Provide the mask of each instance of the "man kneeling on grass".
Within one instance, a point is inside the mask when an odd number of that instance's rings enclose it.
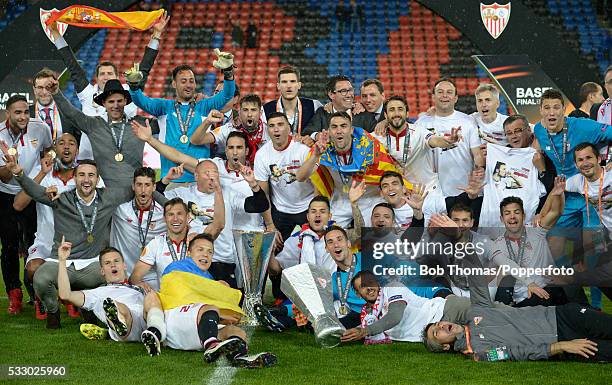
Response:
[[[109,327],[109,334],[112,339],[119,342],[135,342],[141,340],[141,334],[148,325],[150,331],[155,331],[160,334],[165,332],[164,316],[160,309],[161,305],[155,293],[149,293],[145,295],[143,289],[128,284],[125,263],[123,257],[117,249],[109,247],[101,251],[99,257],[101,273],[107,284],[93,289],[72,292],[66,266],[66,261],[70,255],[72,244],[63,238],[58,251],[58,289],[60,299],[67,301],[78,307],[93,311],[97,318]],[[85,336],[96,331],[95,326],[91,326],[91,331],[85,324],[80,327]]]
[[[247,368],[256,368],[272,366],[277,362],[276,356],[267,352],[247,356],[246,332],[233,324],[238,322],[243,313],[238,305],[241,297],[240,291],[230,288],[226,282],[218,281],[208,272],[214,253],[214,239],[208,234],[198,234],[189,242],[188,249],[189,258],[175,261],[168,265],[162,275],[159,297],[165,313],[167,334],[165,340],[154,331],[142,340],[150,354],[154,356],[159,349],[160,341],[172,349],[204,351],[204,361],[211,364],[224,355],[233,366]]]
[[[599,312],[575,303],[549,307],[539,306],[519,308],[494,308],[483,276],[469,275],[469,284],[471,307],[467,314],[468,322],[463,325],[442,321],[431,323],[424,328],[423,339],[427,349],[433,352],[455,351],[470,355],[477,361],[526,360],[542,360],[563,353],[567,359],[591,362],[612,362],[612,315]],[[479,268],[479,261],[466,256],[468,264]]]

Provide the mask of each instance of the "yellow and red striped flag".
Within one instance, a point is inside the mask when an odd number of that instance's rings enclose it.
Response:
[[[51,11],[51,15],[46,21],[47,26],[56,21],[75,26],[87,28],[107,28],[128,29],[142,31],[149,29],[164,13],[164,9],[148,12],[143,11],[123,12],[109,12],[88,6],[80,5],[74,5],[58,11]]]

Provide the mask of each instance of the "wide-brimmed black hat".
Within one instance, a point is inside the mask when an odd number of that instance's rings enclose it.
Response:
[[[94,102],[99,105],[102,106],[107,97],[115,93],[120,93],[124,95],[126,99],[126,105],[132,102],[131,96],[128,90],[125,90],[122,85],[118,79],[111,79],[106,82],[103,92],[94,97]]]

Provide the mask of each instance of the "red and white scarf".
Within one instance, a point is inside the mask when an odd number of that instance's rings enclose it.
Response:
[[[361,327],[365,328],[379,320],[383,315],[382,313],[385,300],[382,287],[380,287],[376,301],[371,307],[371,312],[367,312],[370,307],[367,302],[362,308],[360,316],[361,322]],[[372,336],[366,336],[363,343],[367,345],[374,344],[389,344],[393,342],[385,332],[383,332]]]
[[[248,138],[248,142],[249,152],[248,159],[251,164],[254,164],[255,155],[258,149],[263,141],[265,128],[262,119],[260,118],[258,123],[258,127],[255,131],[250,131],[243,127],[243,124],[236,128],[238,130],[245,133]]]

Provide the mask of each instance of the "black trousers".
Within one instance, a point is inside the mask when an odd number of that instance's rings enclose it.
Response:
[[[296,225],[300,227],[307,222],[306,215],[307,211],[295,214],[284,213],[279,211],[272,205],[271,213],[274,225],[281,234],[284,242],[291,236],[292,232]],[[280,288],[281,278],[281,274],[276,276],[269,276],[272,284],[272,292],[274,297],[282,299],[287,298],[282,292]]]
[[[558,341],[569,341],[575,339],[580,339],[587,338],[597,343],[598,350],[594,356],[588,359],[582,357],[577,355],[569,355],[568,359],[589,362],[612,362],[612,315],[597,311],[579,304],[569,303],[555,308],[556,312]]]
[[[13,205],[15,195],[0,192],[0,241],[2,244],[2,250],[0,256],[0,262],[3,278],[7,293],[13,289],[21,287],[19,260],[19,253],[20,249],[26,252],[33,242],[36,229],[36,217],[35,202],[32,201],[23,211],[19,212],[14,210]]]
[[[306,223],[307,221],[306,215],[307,211],[295,214],[290,214],[279,211],[272,205],[271,213],[274,224],[276,228],[281,234],[284,242],[291,236],[292,232],[296,225],[300,227]]]
[[[237,283],[235,275],[236,264],[230,263],[216,262],[212,262],[208,271],[214,278],[216,280],[222,280],[226,282],[233,288],[237,289]]]
[[[531,298],[528,298],[514,305],[514,307],[539,306],[537,305],[546,306],[556,306],[565,304],[568,302],[563,288],[554,286],[545,286],[543,289],[550,295],[550,299],[542,299],[536,295],[532,295]],[[506,276],[501,280],[495,297],[495,301],[503,303],[507,305],[511,305],[513,301],[514,286],[516,282],[515,278],[511,276]]]

